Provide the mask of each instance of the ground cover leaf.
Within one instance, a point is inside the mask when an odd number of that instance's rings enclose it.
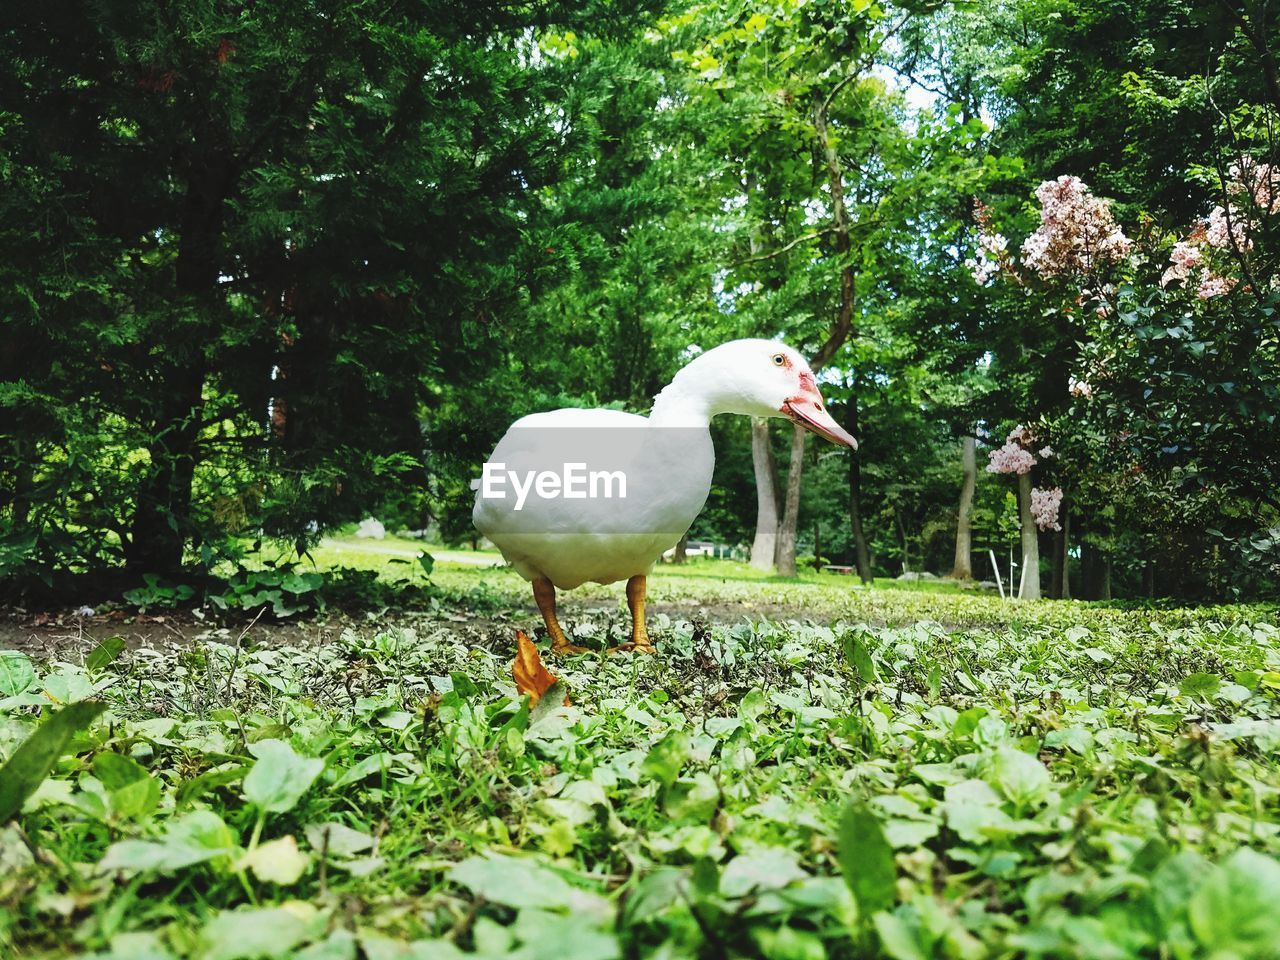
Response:
[[[292,809],[324,769],[324,760],[299,756],[289,744],[275,739],[265,739],[249,745],[249,751],[258,759],[243,780],[244,797],[267,812],[285,812]]]
[[[26,800],[46,778],[76,733],[88,726],[107,706],[100,702],[82,701],[67,706],[48,717],[20,744],[0,771],[0,824],[4,824],[17,814]]]

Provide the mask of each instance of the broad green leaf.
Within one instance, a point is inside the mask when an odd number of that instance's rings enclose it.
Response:
[[[563,909],[568,906],[575,889],[558,873],[535,859],[491,854],[471,857],[457,864],[450,872],[450,879],[485,899],[514,908],[534,908]]]
[[[1199,941],[1212,956],[1239,958],[1274,958],[1280,955],[1280,942],[1277,938],[1275,914],[1276,904],[1280,902],[1280,862],[1270,856],[1243,847],[1206,876],[1190,900],[1188,911],[1192,930]]]
[[[208,922],[201,931],[199,938],[203,951],[200,955],[203,960],[275,960],[292,956],[293,949],[308,937],[309,927],[307,919],[299,916],[299,912],[287,907],[266,907],[221,912]]]
[[[688,734],[682,730],[672,730],[650,749],[643,762],[641,768],[645,775],[658,781],[664,786],[670,786],[677,777],[690,754],[691,747]]]
[[[324,585],[324,578],[321,574],[308,572],[303,574],[291,573],[285,576],[281,582],[281,588],[285,591],[297,595],[317,591]]]
[[[919,926],[898,914],[882,911],[873,916],[873,922],[885,955],[895,960],[929,960],[933,952],[928,947],[921,944]]]
[[[105,703],[82,701],[63,708],[47,718],[18,747],[0,771],[0,826],[17,814],[26,800],[48,775],[75,735],[90,724],[105,708]]]
[[[637,924],[661,915],[682,899],[688,876],[686,871],[672,867],[658,867],[640,880],[625,902],[624,918],[627,925]]]
[[[872,655],[859,633],[855,631],[847,633],[843,639],[843,646],[845,658],[863,684],[870,684],[877,681],[878,675]]]
[[[386,752],[380,752],[366,757],[356,763],[348,769],[342,772],[334,782],[334,788],[340,788],[353,783],[358,783],[374,775],[384,773],[391,768],[394,762],[393,754]]]
[[[179,809],[189,805],[201,797],[217,788],[229,785],[243,779],[246,774],[246,767],[233,764],[232,765],[217,767],[189,780],[183,781],[176,794],[175,803]]]
[[[771,890],[784,887],[793,882],[804,879],[809,875],[800,867],[796,854],[790,850],[782,847],[756,847],[740,853],[729,861],[720,876],[720,894],[726,897],[742,897],[759,890]]]
[[[347,929],[336,929],[325,940],[312,944],[301,950],[294,953],[292,960],[356,960],[357,952],[357,942],[355,936]]]
[[[151,932],[128,932],[115,935],[110,939],[110,951],[93,955],[93,960],[173,960],[173,955],[163,943],[159,934]]]
[[[162,837],[156,840],[122,840],[110,846],[99,863],[99,870],[103,872],[118,870],[130,872],[153,871],[163,873],[172,873],[195,864],[237,853],[236,836],[216,813],[206,810],[197,810],[178,818],[169,823]]]
[[[75,667],[63,666],[43,678],[43,689],[48,698],[59,704],[68,704],[92,698],[95,692],[92,682],[86,673]]]
[[[988,784],[981,780],[971,779],[946,787],[942,806],[948,825],[967,843],[980,844],[988,842],[996,835],[1010,831],[1014,822],[1000,807],[1000,799]]]
[[[330,855],[351,856],[372,848],[375,839],[370,834],[355,830],[341,823],[334,822],[308,824],[304,830],[309,845],[317,852],[323,851]]]
[[[493,951],[489,956],[526,960],[619,960],[622,956],[618,941],[612,930],[604,928],[603,919],[612,927],[611,919],[586,911],[556,912],[532,909],[520,911],[511,929],[522,944],[517,951]],[[436,960],[436,954],[424,951],[422,960]]]
[[[20,652],[11,650],[0,651],[0,696],[4,697],[15,696],[27,690],[35,681],[35,670],[29,658]]]
[[[564,707],[566,698],[569,694],[568,686],[563,679],[556,679],[544,692],[533,707],[528,709],[528,727],[532,729],[539,726],[545,719],[555,714]]]
[[[292,809],[324,769],[324,761],[317,758],[309,758],[298,755],[288,743],[274,739],[266,739],[250,745],[248,750],[258,759],[243,780],[243,792],[246,799],[268,812],[285,812]]]
[[[720,802],[721,795],[719,786],[714,778],[704,771],[699,771],[690,777],[680,778],[671,785],[664,800],[663,810],[673,821],[686,819],[706,822],[715,812]]]
[[[115,661],[126,648],[126,642],[122,637],[117,636],[106,639],[99,643],[85,658],[85,669],[92,673],[100,671]]]
[[[434,557],[427,552],[423,552],[416,558],[425,575],[430,576],[434,567]]]
[[[893,852],[879,819],[864,803],[858,802],[847,806],[840,820],[837,842],[838,862],[845,881],[854,895],[862,916],[868,917],[881,910],[888,909],[896,902],[896,869]]]
[[[987,763],[985,779],[992,784],[1011,802],[1018,808],[1024,808],[1043,801],[1051,786],[1051,779],[1048,771],[1038,759],[1014,747],[1002,747],[995,751]]]
[[[116,753],[102,753],[95,758],[93,766],[95,775],[107,790],[110,797],[112,813],[119,817],[129,818],[143,816],[155,809],[161,798],[161,784],[132,758]]]
[[[1189,903],[1196,890],[1215,868],[1200,854],[1190,850],[1183,850],[1164,861],[1156,870],[1151,879],[1150,892],[1151,901],[1166,932],[1176,923],[1186,919]]]
[[[1213,699],[1221,685],[1221,678],[1215,674],[1200,672],[1189,675],[1179,685],[1179,692],[1184,696],[1200,699]]]

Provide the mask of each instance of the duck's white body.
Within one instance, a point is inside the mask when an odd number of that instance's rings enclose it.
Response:
[[[626,497],[527,497],[520,506],[510,485],[501,489],[502,497],[479,480],[473,514],[474,525],[498,547],[507,561],[538,590],[540,580],[554,587],[572,588],[589,581],[608,583],[645,576],[664,552],[676,544],[699,514],[709,494],[714,466],[714,451],[709,428],[711,419],[720,413],[789,418],[837,442],[856,447],[856,442],[827,415],[808,364],[794,351],[772,340],[738,340],[710,350],[691,361],[657,397],[649,417],[602,409],[563,409],[524,417],[511,427],[495,449],[484,471],[524,477],[572,462],[626,475]],[[550,629],[554,622],[553,601],[540,601]]]
[[[706,503],[714,468],[714,450],[708,426],[663,428],[662,421],[613,410],[562,409],[528,416],[516,422],[496,447],[489,461],[521,476],[562,463],[584,463],[600,469],[619,470],[626,475],[627,497],[573,499],[528,497],[521,510],[516,512],[514,490],[501,500],[477,494],[473,514],[474,525],[499,548],[506,560],[528,581],[543,576],[558,588],[569,589],[587,582],[610,583],[649,573],[655,562],[683,536]]]

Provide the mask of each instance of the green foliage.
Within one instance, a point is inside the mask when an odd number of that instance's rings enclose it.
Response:
[[[9,755],[0,771],[0,824],[7,823],[19,812],[23,804],[48,776],[75,736],[106,708],[102,703],[84,701],[66,706],[52,714],[38,727]]]
[[[0,39],[7,110],[0,118],[3,166],[0,370],[0,577],[8,592],[60,586],[72,576],[127,566],[134,587],[146,572],[176,583],[187,564],[209,569],[235,557],[235,538],[261,534],[303,550],[327,528],[359,518],[385,498],[422,528],[438,513],[448,485],[493,441],[496,422],[464,428],[479,397],[494,419],[509,412],[492,387],[511,380],[521,341],[537,342],[543,320],[528,313],[529,302],[567,271],[576,225],[555,213],[546,192],[574,175],[596,142],[574,104],[570,130],[555,130],[546,111],[567,89],[596,116],[608,67],[598,63],[584,76],[567,56],[532,57],[538,34],[589,23],[598,39],[627,32],[645,12],[608,3],[497,10],[450,2],[318,10],[306,2],[253,11],[194,2],[122,8],[75,2],[52,35],[37,4],[12,4]],[[653,105],[653,84],[631,113]]]
[[[0,879],[0,899],[14,919],[0,933],[19,955],[317,956],[414,952],[466,956],[535,955],[537,950],[601,957],[666,950],[671,955],[830,956],[1268,956],[1280,847],[1258,792],[1277,788],[1275,754],[1280,747],[1280,634],[1271,609],[1127,610],[1078,604],[1019,603],[952,593],[852,589],[842,577],[773,583],[777,601],[804,610],[808,624],[763,620],[699,626],[655,614],[656,658],[583,656],[552,666],[572,684],[573,707],[549,696],[532,715],[512,688],[507,652],[479,646],[447,624],[349,630],[333,643],[302,647],[215,635],[173,654],[126,653],[95,671],[4,656],[22,694],[73,699],[96,687],[111,711],[77,735],[16,821],[54,862],[87,864],[101,885],[35,862],[12,833],[0,833],[10,867]],[[723,579],[724,563],[711,578],[683,572],[660,579],[663,601],[740,602],[763,582]],[[13,699],[0,703],[0,754],[11,760],[49,726]],[[856,673],[841,645],[855,636],[875,671]],[[574,613],[588,633],[603,634],[613,613]],[[513,574],[489,574],[495,591],[517,590]],[[59,905],[76,889],[82,906],[70,916]],[[355,896],[366,906],[356,916],[337,912]]]
[[[319,570],[302,568],[303,564],[270,562],[268,566],[253,568],[240,566],[227,576],[207,577],[197,586],[187,583],[174,583],[152,574],[144,575],[144,586],[123,592],[122,600],[144,610],[200,605],[230,615],[266,613],[278,620],[321,613],[333,606],[343,610],[379,609],[394,605],[400,608],[420,606],[434,595],[430,583],[422,576],[412,576],[408,581],[383,579],[377,570],[342,567]],[[427,575],[435,564],[429,554],[423,553],[417,559],[416,566]],[[90,659],[95,664],[109,662],[111,650],[105,650]],[[481,607],[485,601],[480,593],[475,600]]]

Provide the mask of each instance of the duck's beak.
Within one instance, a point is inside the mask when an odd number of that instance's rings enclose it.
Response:
[[[828,413],[820,395],[807,393],[787,400],[782,406],[781,412],[799,425],[835,443],[856,450],[858,446],[856,439],[841,427]]]

